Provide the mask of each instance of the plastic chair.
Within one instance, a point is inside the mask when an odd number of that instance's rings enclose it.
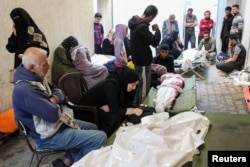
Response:
[[[99,128],[99,119],[98,108],[95,106],[83,105],[79,105],[79,102],[83,94],[87,92],[87,86],[86,82],[83,78],[81,73],[77,72],[73,72],[65,74],[59,79],[58,84],[59,88],[62,90],[66,97],[65,99],[66,105],[72,109],[73,109],[74,115],[75,118],[81,120],[90,122],[95,123]]]
[[[27,144],[32,153],[33,153],[29,164],[29,167],[31,167],[34,157],[35,155],[37,160],[36,167],[39,167],[40,164],[43,159],[44,158],[51,155],[62,153],[66,153],[68,154],[70,159],[72,160],[72,158],[71,153],[67,150],[47,150],[47,149],[45,150],[36,148],[36,146],[33,146],[33,145],[30,140],[30,137],[28,137],[28,133],[25,127],[21,121],[17,120],[18,127],[20,132],[23,137],[24,135]]]

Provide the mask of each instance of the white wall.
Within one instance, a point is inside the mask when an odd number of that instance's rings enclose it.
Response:
[[[113,4],[114,16],[114,26],[118,24],[124,24],[128,25],[128,20],[134,15],[136,15],[141,16],[148,5],[155,5],[158,9],[158,14],[151,24],[155,24],[156,22],[159,26],[161,30],[162,24],[164,20],[168,19],[168,18],[170,14],[175,14],[176,16],[176,20],[180,23],[178,24],[182,24],[183,12],[183,3],[171,3],[171,5],[164,5],[167,3],[163,0],[129,0],[123,1],[117,0],[113,0],[114,6]]]
[[[97,4],[96,12],[100,12],[101,13],[103,17],[101,21],[102,25],[103,23],[104,31],[104,35],[105,37],[107,33],[108,35],[108,31],[112,28],[112,0],[98,0],[96,6]]]
[[[171,14],[175,14],[176,16],[176,20],[178,21],[180,32],[180,34],[182,38],[183,32],[183,17],[186,13],[188,8],[192,7],[194,11],[193,12],[197,17],[198,21],[198,25],[202,18],[204,18],[204,11],[208,10],[208,8],[211,12],[211,18],[215,20],[216,20],[217,14],[217,0],[209,0],[205,1],[197,0],[177,0],[173,1],[159,0],[129,0],[123,1],[117,0],[113,0],[114,6],[113,4],[114,15],[113,20],[114,18],[114,26],[117,24],[124,24],[128,25],[128,21],[133,15],[137,15],[141,16],[148,5],[155,5],[158,9],[158,13],[157,17],[153,20],[151,24],[157,23],[159,26],[161,30],[162,28],[162,24],[164,20],[168,19],[169,15]],[[197,25],[196,30],[196,36],[198,35],[198,31],[199,29]],[[197,40],[195,41],[198,41],[198,37]]]
[[[248,0],[242,0],[240,6],[240,10],[244,17],[244,25],[243,32],[242,41],[241,41],[244,46],[245,46],[247,53],[246,61],[245,64],[245,68],[249,68],[247,69],[250,70],[250,58],[249,60],[250,52],[250,21],[249,23],[250,17],[250,11],[248,7],[247,9],[247,5],[249,8],[250,4],[250,1]]]
[[[66,0],[11,0],[1,0],[0,3],[1,8],[0,17],[0,23],[1,27],[0,32],[0,53],[1,57],[0,66],[1,70],[0,77],[0,112],[1,112],[11,107],[11,98],[13,87],[13,85],[8,82],[9,78],[9,69],[13,68],[14,58],[13,54],[8,52],[5,48],[6,43],[12,31],[12,21],[9,15],[12,9],[17,7],[21,7],[27,10],[39,27],[45,34],[49,44],[51,52],[49,58],[49,62],[51,63],[53,59],[53,53],[55,49],[61,42],[64,39],[70,35],[72,35],[78,38],[79,42],[84,44],[88,46],[90,50],[93,54],[93,14],[94,16],[93,7],[93,1],[85,0],[76,0],[72,1]],[[50,78],[50,74],[49,72],[48,78]]]

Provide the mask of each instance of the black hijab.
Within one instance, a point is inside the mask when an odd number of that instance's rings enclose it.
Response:
[[[66,40],[65,38],[61,44],[65,50],[66,51],[67,59],[72,62],[70,51],[71,48],[74,47],[78,46],[78,41],[75,37],[71,36],[67,37]]]
[[[47,51],[47,55],[49,55],[49,47],[45,36],[42,32],[38,27],[32,18],[28,13],[28,12],[21,8],[16,8],[11,11],[10,16],[15,26],[16,32],[16,37],[13,32],[8,40],[8,42],[6,46],[7,50],[12,53],[15,53],[15,62],[14,66],[15,68],[21,63],[21,59],[18,58],[18,55],[24,53],[25,50],[29,47],[36,47],[41,48]]]
[[[129,83],[133,83],[137,81],[139,81],[139,77],[137,73],[136,74],[135,70],[131,69],[126,66],[123,67],[118,71],[119,81],[122,88],[122,91],[125,93],[130,93],[128,92],[127,91],[127,87]]]

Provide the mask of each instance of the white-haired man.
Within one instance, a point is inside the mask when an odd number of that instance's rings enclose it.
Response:
[[[46,51],[42,49],[34,47],[31,47],[26,50],[22,56],[22,63],[16,70],[14,77],[15,85],[12,98],[15,116],[17,120],[21,121],[27,129],[29,136],[33,138],[40,149],[51,149],[55,150],[60,149],[65,149],[70,150],[74,162],[78,161],[82,157],[89,152],[93,150],[101,147],[107,138],[104,132],[97,130],[97,128],[94,124],[76,120],[76,128],[67,126],[61,119],[63,115],[62,107],[61,105],[64,99],[64,95],[60,89],[54,88],[48,84],[44,84],[44,79],[50,67],[47,60]],[[65,157],[52,162],[57,163],[61,162],[66,166],[72,165],[66,157]]]

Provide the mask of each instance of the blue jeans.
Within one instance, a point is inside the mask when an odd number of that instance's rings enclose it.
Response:
[[[115,68],[114,60],[111,60],[109,61],[103,65],[106,66],[109,72],[111,71],[112,72],[116,71],[116,66]]]
[[[52,136],[46,139],[37,140],[36,143],[39,149],[53,149],[51,150],[65,149],[70,151],[74,162],[78,161],[79,160],[85,155],[91,151],[97,149],[98,149],[106,142],[107,138],[106,134],[102,131],[98,130],[96,125],[91,123],[78,120],[77,121],[78,125],[80,126],[81,130],[72,129],[72,128],[65,126],[67,125],[62,125],[58,132],[56,133]]]
[[[98,54],[102,54],[102,49],[101,44],[95,44],[94,48],[95,46],[95,53]]]
[[[184,48],[185,50],[188,49],[188,43],[190,40],[191,46],[191,48],[195,48],[196,40],[195,33],[194,32],[192,33],[186,32],[185,35],[185,39]]]

